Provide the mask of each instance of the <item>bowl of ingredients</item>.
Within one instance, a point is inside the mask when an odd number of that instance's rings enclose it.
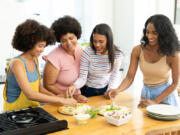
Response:
[[[132,115],[130,111],[122,111],[118,110],[115,110],[105,113],[105,115],[104,115],[107,122],[116,126],[118,126],[122,125],[126,123],[131,119]]]
[[[88,120],[91,116],[89,114],[79,113],[80,114],[75,114],[74,117],[76,118],[78,125],[81,125],[89,123],[88,122]]]

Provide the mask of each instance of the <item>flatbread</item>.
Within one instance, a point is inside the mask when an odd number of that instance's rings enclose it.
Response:
[[[58,112],[62,114],[69,115],[79,114],[83,114],[87,113],[88,110],[91,109],[91,106],[90,106],[86,104],[80,104],[78,103],[76,107],[70,106],[61,106],[58,108]]]
[[[103,105],[98,108],[99,109],[99,113],[97,114],[104,116],[105,113],[116,110],[127,112],[125,111],[129,111],[129,109],[127,107],[118,105]]]

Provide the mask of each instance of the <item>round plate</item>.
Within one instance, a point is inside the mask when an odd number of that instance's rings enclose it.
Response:
[[[77,113],[77,114],[80,113],[84,113],[88,110],[91,109],[91,106],[90,106],[86,104],[82,104],[78,103],[76,107],[68,106],[61,106],[58,108],[58,112],[65,115],[71,115],[71,116]]]
[[[168,121],[171,120],[175,120],[180,119],[180,117],[178,116],[168,116],[170,117],[159,115],[155,115],[151,113],[146,112],[148,113],[146,114],[152,118],[154,118],[160,120],[164,120]]]
[[[69,111],[68,113],[68,111],[64,111],[64,109],[62,109],[66,106],[60,106],[57,111],[61,114],[65,115],[69,115],[72,116],[73,114],[74,113]]]
[[[161,104],[157,104],[155,105],[148,106],[146,109],[147,111],[148,112],[155,114],[158,114],[164,116],[171,116],[180,115],[180,108],[169,105]]]

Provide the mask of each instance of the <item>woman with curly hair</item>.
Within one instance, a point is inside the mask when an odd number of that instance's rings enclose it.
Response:
[[[7,78],[5,83],[4,92],[4,110],[7,111],[17,110],[29,107],[35,107],[39,106],[39,102],[57,103],[71,105],[76,105],[76,101],[73,99],[67,99],[56,96],[52,93],[45,89],[41,84],[41,79],[38,67],[38,59],[37,59],[44,50],[44,47],[55,42],[55,38],[52,30],[40,24],[34,20],[27,20],[21,24],[17,27],[13,38],[12,43],[13,48],[23,52],[23,53],[16,57],[12,59],[12,60],[9,67],[7,67]]]
[[[54,30],[57,42],[60,42],[60,44],[46,56],[46,62],[47,60],[44,70],[43,77],[43,81],[46,88],[55,94],[64,97],[66,97],[66,91],[68,87],[74,83],[74,81],[79,77],[80,60],[82,49],[78,44],[77,41],[80,38],[81,34],[81,27],[79,23],[75,18],[69,16],[65,16],[61,18],[60,18],[53,23],[51,27]],[[88,99],[82,95],[81,94],[80,90],[78,88],[78,91],[72,96],[79,102],[88,102]]]
[[[141,94],[141,98],[139,106],[141,107],[145,107],[153,104],[157,104],[162,103],[169,104],[175,106],[179,106],[178,96],[176,88],[177,88],[179,79],[180,69],[180,60],[179,56],[180,46],[174,29],[172,24],[168,18],[163,15],[159,14],[150,17],[145,23],[145,27],[143,31],[143,36],[141,40],[141,45],[135,46],[132,51],[130,64],[128,72],[124,80],[120,85],[118,89],[114,90],[108,91],[109,98],[112,98],[129,87],[132,83],[134,79],[137,69],[139,63],[140,67],[143,74],[143,78],[144,84]],[[170,74],[172,79],[172,82],[170,82]]]

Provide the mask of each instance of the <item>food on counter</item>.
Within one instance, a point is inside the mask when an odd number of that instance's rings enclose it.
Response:
[[[110,105],[103,105],[99,107],[99,114],[104,116],[105,113],[110,112],[115,110],[120,111],[128,111],[129,109],[128,108],[124,106],[121,106],[114,104]]]
[[[80,114],[76,114],[73,116],[77,119],[78,125],[87,124],[88,122],[89,117],[90,119],[90,115],[89,114],[85,114],[79,113]]]
[[[90,106],[86,104],[82,104],[78,103],[76,107],[68,106],[61,106],[58,108],[58,112],[64,114],[69,115],[82,114],[86,114],[89,112],[87,111],[91,109],[91,106]]]
[[[99,109],[93,110],[95,109],[90,109],[87,111],[91,118],[96,118],[97,114],[99,113]]]
[[[106,112],[104,115],[108,123],[118,126],[119,126],[128,122],[132,115],[130,111],[120,110],[112,110],[114,111]]]
[[[119,119],[123,119],[127,117],[127,116],[132,114],[131,113],[130,111],[121,111],[113,110],[115,111],[108,112],[107,115],[108,116],[118,120]]]

